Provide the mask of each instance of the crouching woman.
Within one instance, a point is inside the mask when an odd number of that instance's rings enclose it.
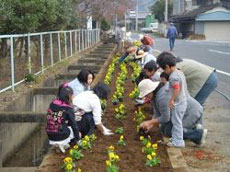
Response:
[[[103,83],[99,83],[91,90],[82,92],[75,97],[74,98],[73,103],[79,111],[84,112],[79,115],[78,117],[81,116],[83,117],[81,118],[86,118],[90,124],[89,129],[88,135],[92,134],[94,131],[95,126],[105,135],[111,135],[113,134],[111,130],[107,129],[102,123],[102,110],[101,106],[100,99],[107,99],[107,97],[109,93],[110,90],[108,86]],[[75,117],[76,118],[77,118],[76,114]]]
[[[70,146],[69,143],[78,141],[81,137],[81,135],[79,127],[75,120],[74,111],[72,106],[73,94],[73,89],[66,85],[68,84],[64,84],[59,87],[57,98],[57,99],[53,100],[50,105],[47,114],[47,120],[46,131],[49,139],[49,143],[56,146],[60,148],[60,150],[64,153],[66,149]]]
[[[166,137],[171,137],[172,133],[172,131],[171,112],[169,106],[168,106],[170,98],[169,89],[169,84],[167,81],[164,85],[164,83],[154,82],[148,79],[144,79],[139,83],[138,87],[140,90],[140,96],[141,98],[146,97],[153,100],[152,101],[154,108],[154,115],[152,119],[144,122],[141,124],[141,128],[147,131],[149,131],[152,127],[156,126],[161,125],[161,130]],[[201,105],[193,98],[189,96],[187,101],[188,105],[184,116],[182,121],[183,127],[183,136],[184,140],[188,139],[193,142],[197,145],[200,146],[204,144],[205,142],[205,138],[207,134],[207,129],[203,129],[202,124],[203,109]]]

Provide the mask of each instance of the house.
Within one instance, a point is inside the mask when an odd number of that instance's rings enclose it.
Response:
[[[200,35],[204,35],[207,41],[208,40],[230,40],[230,5],[227,3],[218,3],[221,1],[215,0],[205,0],[201,1],[197,0],[193,1],[189,0],[186,0],[186,5],[183,13],[179,13],[178,14],[179,10],[173,12],[178,15],[175,15],[170,18],[170,22],[174,22],[178,29],[178,32],[182,33],[183,37],[184,38],[189,37],[187,36],[195,34]]]
[[[151,11],[150,8],[155,2],[155,0],[137,0],[138,4],[138,29],[139,29],[146,26],[146,18],[150,13],[151,15]],[[137,8],[133,9],[126,13],[126,17],[128,25],[127,24],[127,29],[130,30],[135,30],[136,26],[136,9]]]

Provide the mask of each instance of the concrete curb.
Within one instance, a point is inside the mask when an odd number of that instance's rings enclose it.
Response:
[[[187,172],[189,171],[188,168],[187,164],[184,158],[180,148],[176,148],[166,147],[167,152],[169,157],[169,160],[174,171],[175,170],[182,172]],[[163,136],[163,141],[166,142],[170,141],[167,139],[169,138],[164,137]]]

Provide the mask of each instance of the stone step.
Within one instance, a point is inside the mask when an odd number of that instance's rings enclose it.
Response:
[[[77,64],[78,64],[81,65],[79,64],[86,65],[102,65],[104,62],[104,60],[98,59],[98,61],[95,57],[95,59],[83,59],[78,61]]]
[[[110,54],[111,53],[110,49],[109,51],[105,50],[96,50],[91,53],[101,53]]]
[[[35,167],[3,167],[5,168],[0,168],[0,172],[34,172],[39,168]]]
[[[88,69],[94,72],[98,72],[100,70],[101,66],[102,65],[96,65],[92,66],[86,65],[70,65],[68,68],[69,73],[71,71],[81,70],[84,69]]]
[[[89,58],[100,59],[107,59],[108,56],[107,55],[99,54],[89,54],[85,56],[85,58]]]

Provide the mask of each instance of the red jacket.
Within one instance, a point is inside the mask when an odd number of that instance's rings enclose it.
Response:
[[[150,36],[149,35],[145,35],[142,40],[142,42],[145,46],[146,45],[152,46],[154,43],[154,39]]]

